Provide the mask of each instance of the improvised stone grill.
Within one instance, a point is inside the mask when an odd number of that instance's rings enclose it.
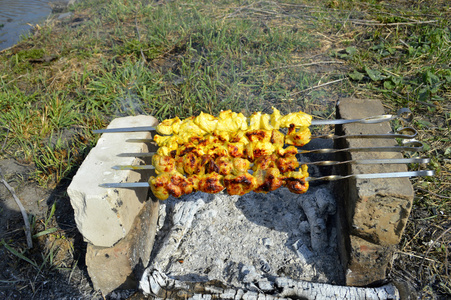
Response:
[[[350,197],[335,197],[330,183],[324,182],[315,183],[305,195],[294,196],[283,189],[265,195],[248,194],[241,197],[221,195],[191,194],[183,202],[173,198],[163,203],[157,213],[158,202],[138,200],[132,201],[124,200],[131,197],[138,198],[133,193],[143,189],[108,189],[103,208],[116,214],[116,219],[110,214],[102,223],[98,217],[87,222],[90,212],[89,204],[94,197],[79,192],[76,185],[78,173],[69,190],[79,229],[89,242],[87,257],[88,270],[95,286],[105,294],[124,284],[134,286],[139,278],[131,279],[131,271],[141,264],[141,270],[150,263],[146,278],[151,278],[149,272],[157,270],[183,286],[190,282],[204,282],[216,280],[239,290],[251,293],[272,294],[281,289],[282,278],[317,283],[363,286],[385,278],[385,263],[374,264],[382,259],[370,255],[389,256],[390,250],[399,240],[405,220],[413,192],[407,178],[385,179],[351,179],[347,188]],[[368,205],[367,197],[375,197],[373,202],[381,204],[377,199],[378,195],[359,195],[366,190],[359,186],[379,180],[379,191],[383,185],[384,200],[391,196],[403,210],[395,220],[396,210],[391,209],[391,217],[382,224],[375,223],[368,229],[363,226],[357,227],[364,212],[359,205]],[[384,113],[381,104],[371,100],[367,111],[349,109],[350,116],[340,108],[359,100],[342,100],[338,108],[342,118],[367,117]],[[391,130],[387,123],[369,125],[355,124],[343,125],[341,134],[385,133]],[[366,153],[345,151],[346,159],[391,159],[400,157],[400,153],[386,152]],[[130,138],[150,138],[147,132],[142,133],[115,134],[114,142]],[[402,165],[382,165],[378,173],[404,172],[406,168]],[[330,175],[330,168],[312,166],[309,170],[312,177]],[[302,158],[304,160],[331,160],[331,154],[313,153]],[[152,151],[139,143],[126,146],[140,149],[122,149],[115,153]],[[318,140],[306,145],[311,149],[332,147],[331,142]],[[371,168],[365,173],[375,173],[374,168],[378,169],[379,165],[352,165],[348,168],[358,168],[352,174],[362,173],[361,168]],[[106,182],[118,182],[119,175],[105,167]],[[146,180],[148,174],[121,170],[130,177],[140,174],[141,178],[130,178],[132,182]],[[396,195],[390,195],[391,184],[406,179],[408,184],[398,182],[405,190],[393,189]],[[342,139],[346,142],[358,141],[371,147],[375,143],[370,139]],[[124,165],[137,163],[136,157],[113,162]],[[383,139],[384,146],[394,146],[393,139]],[[120,234],[110,235],[114,227],[122,229]],[[101,230],[94,233],[85,226],[90,222],[90,226]],[[79,204],[76,199],[81,193],[85,206]],[[109,232],[104,231],[109,221],[112,225]],[[139,213],[129,213],[137,205]],[[384,206],[390,203],[383,203],[380,214],[384,214]],[[158,227],[157,241],[152,242]],[[162,284],[160,291],[167,291],[167,287]],[[105,274],[108,269],[111,278],[106,279]],[[127,213],[137,217],[127,219]],[[368,249],[368,255],[362,254],[362,250]],[[365,273],[365,267],[375,269]],[[143,242],[142,237],[146,235],[148,242]],[[104,154],[108,145],[102,145]],[[344,191],[340,183],[340,195]],[[125,262],[126,268],[117,261]],[[130,191],[132,196],[122,194]],[[113,161],[107,161],[110,168]],[[142,285],[147,281],[143,276]],[[149,253],[153,248],[152,259]],[[124,127],[124,123],[115,126]]]

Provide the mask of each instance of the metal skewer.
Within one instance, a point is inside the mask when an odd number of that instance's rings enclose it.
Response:
[[[330,139],[353,138],[393,138],[412,139],[416,137],[418,133],[414,128],[408,127],[404,127],[397,130],[397,133],[377,134],[371,134],[349,135],[342,135],[328,134],[315,136],[311,136],[310,140],[311,139],[315,139],[319,138],[326,139]],[[126,142],[139,143],[148,143],[155,141],[152,139],[127,139]]]
[[[332,175],[314,178],[315,177],[307,177],[305,181],[312,182],[310,181],[323,180],[332,181],[350,178],[361,179],[374,179],[397,178],[413,177],[420,176],[434,176],[436,171],[430,170],[423,170],[421,171],[397,172],[385,173],[355,174],[342,176],[340,175]]]
[[[382,178],[380,179],[389,178],[401,178],[421,176],[434,176],[435,171],[431,170],[423,170],[421,171],[398,172],[384,173],[358,174],[348,175],[343,176],[339,175],[332,175],[320,177],[307,177],[306,180],[308,182],[320,180],[332,181],[350,178],[361,179],[375,179]],[[109,188],[149,188],[150,186],[148,182],[138,182],[134,183],[104,183],[99,185],[100,187]]]
[[[424,158],[416,157],[414,158],[390,159],[361,159],[342,161],[327,161],[305,162],[299,162],[300,164],[309,165],[330,166],[334,165],[347,164],[396,164],[419,163],[429,163],[431,158]],[[117,165],[112,167],[112,169],[119,170],[144,170],[155,169],[154,165]],[[251,168],[253,165],[251,163]]]
[[[397,130],[395,131],[398,133],[376,134],[369,134],[347,135],[343,135],[327,134],[323,135],[313,136],[309,139],[315,139],[319,138],[328,139],[354,138],[394,138],[411,139],[415,138],[418,134],[418,133],[414,128],[408,127],[404,127]]]
[[[316,153],[325,153],[348,152],[391,152],[412,151],[416,152],[417,151],[422,151],[424,147],[423,143],[419,141],[413,140],[415,141],[409,141],[403,144],[405,146],[400,146],[368,147],[355,147],[351,148],[333,149],[325,149],[303,150],[298,151],[299,154]]]
[[[357,147],[353,148],[331,149],[327,149],[301,150],[298,151],[299,154],[316,153],[332,153],[349,151],[352,152],[372,152],[376,151],[383,152],[391,152],[412,151],[416,152],[418,151],[422,151],[424,146],[420,141],[413,140],[405,143],[404,142],[404,146],[379,147]],[[150,157],[157,153],[155,152],[144,152],[140,153],[121,153],[116,156],[123,157]]]
[[[407,122],[411,121],[413,117],[411,111],[407,108],[403,108],[398,111],[396,115],[380,115],[366,118],[345,120],[341,119],[335,120],[312,120],[311,124],[312,126],[319,125],[335,125],[352,123],[373,124],[389,121],[396,119],[402,119]],[[131,132],[155,131],[157,127],[149,126],[142,126],[140,127],[135,127],[113,128],[105,129],[93,130],[93,133],[108,133]]]

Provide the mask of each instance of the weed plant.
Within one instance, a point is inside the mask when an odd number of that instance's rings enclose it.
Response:
[[[387,276],[409,281],[424,298],[451,295],[451,279],[449,274],[451,174],[450,104],[451,72],[451,7],[447,0],[405,1],[346,0],[286,1],[192,1],[84,0],[72,7],[73,16],[68,19],[51,21],[40,27],[17,45],[0,53],[0,158],[10,157],[35,166],[34,178],[42,187],[52,188],[70,178],[96,139],[90,130],[104,127],[115,117],[139,114],[152,114],[160,120],[177,116],[182,118],[204,112],[215,114],[224,108],[249,114],[254,111],[270,112],[273,105],[285,113],[302,110],[321,118],[333,118],[335,103],[342,97],[376,98],[381,100],[390,114],[400,107],[409,107],[415,115],[413,126],[420,131],[420,139],[428,144],[427,155],[432,158],[437,176],[413,179],[416,194],[413,209],[403,239]],[[25,261],[25,254],[14,249],[21,242],[3,241],[3,245],[13,254]],[[47,221],[35,238],[54,234]],[[40,261],[55,263],[51,246]],[[27,262],[39,270],[46,266],[34,261]],[[410,170],[423,169],[428,166],[410,165]]]

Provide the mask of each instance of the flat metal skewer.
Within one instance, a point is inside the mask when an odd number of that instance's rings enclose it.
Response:
[[[332,175],[320,177],[307,177],[306,180],[308,182],[320,180],[332,181],[345,179],[349,178],[362,179],[373,179],[396,178],[405,178],[421,176],[434,176],[435,171],[431,170],[422,170],[420,171],[397,172],[385,173],[356,174],[343,176],[339,175]],[[99,185],[100,187],[109,188],[149,188],[150,186],[148,182],[138,182],[134,183],[104,183]]]
[[[409,127],[405,127],[397,130],[398,133],[376,134],[371,134],[349,135],[342,135],[328,134],[315,136],[311,136],[310,140],[311,139],[315,139],[319,138],[326,139],[330,139],[353,138],[393,138],[408,139],[412,139],[416,137],[419,133],[413,128]],[[152,139],[127,139],[126,142],[137,143],[148,143],[155,141]]]
[[[423,143],[416,141],[410,141],[405,143],[404,142],[404,146],[394,146],[388,147],[390,146],[376,147],[358,147],[348,148],[334,149],[330,149],[324,148],[326,149],[303,150],[298,151],[299,154],[316,153],[326,153],[349,152],[390,152],[413,151],[422,151],[424,147]]]
[[[334,165],[347,164],[396,164],[419,163],[429,163],[431,158],[424,158],[416,157],[414,158],[388,159],[361,159],[342,161],[327,161],[305,162],[299,162],[300,164],[309,165],[330,166]],[[112,167],[112,169],[119,170],[144,170],[155,169],[154,165],[117,165]],[[253,164],[250,165],[252,168]]]
[[[367,134],[347,135],[343,135],[327,134],[323,135],[313,136],[309,139],[316,139],[318,138],[329,139],[354,138],[392,138],[411,139],[415,138],[418,134],[418,133],[414,128],[408,127],[404,127],[397,130],[396,133],[376,134]]]
[[[389,121],[396,119],[402,119],[407,122],[411,121],[413,117],[411,111],[407,108],[403,108],[398,111],[396,115],[381,115],[364,118],[358,119],[354,119],[346,120],[342,119],[334,120],[312,120],[311,124],[312,126],[319,125],[335,125],[352,123],[373,124]],[[109,128],[105,129],[93,130],[93,133],[108,133],[131,132],[155,131],[157,127],[149,126],[143,126],[139,127]]]
[[[344,175],[346,176],[336,175],[332,175],[320,177],[314,178],[316,177],[306,177],[306,181],[310,182],[312,181],[323,180],[332,181],[345,179],[349,178],[362,179],[374,179],[397,178],[413,177],[422,176],[435,176],[435,170],[423,170],[421,171],[395,172],[387,173],[380,173],[360,174]]]
[[[353,148],[331,149],[323,149],[303,150],[299,150],[297,154],[318,153],[332,153],[349,151],[350,152],[373,152],[377,151],[382,152],[391,152],[412,151],[416,152],[418,151],[422,151],[424,146],[421,142],[413,140],[406,143],[402,146],[380,147],[357,147]],[[116,156],[123,157],[150,157],[157,153],[155,152],[144,152],[140,153],[121,153]]]

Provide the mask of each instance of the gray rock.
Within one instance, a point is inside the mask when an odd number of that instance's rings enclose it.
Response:
[[[107,189],[99,186],[99,184],[109,182],[113,183],[147,181],[150,176],[150,172],[139,172],[127,170],[119,171],[111,169],[115,165],[138,165],[142,160],[131,157],[119,157],[118,153],[129,152],[148,152],[150,148],[144,143],[128,143],[124,140],[131,138],[150,138],[150,132],[133,132],[129,133],[106,133],[101,136],[97,144],[90,152],[80,167],[67,190],[72,204],[78,229],[83,236],[85,240],[96,246],[110,247],[127,235],[137,215],[144,205],[148,192],[148,188],[130,189]],[[150,126],[155,125],[159,122],[152,116],[135,116],[114,119],[108,127],[109,128],[143,126]]]

